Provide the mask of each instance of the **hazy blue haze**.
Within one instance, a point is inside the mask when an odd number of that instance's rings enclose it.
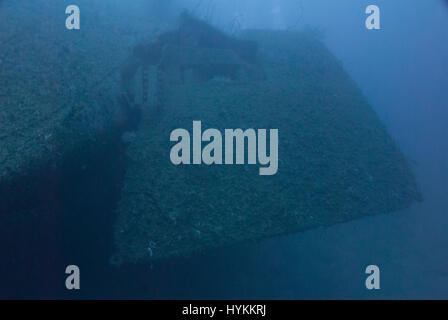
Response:
[[[136,20],[149,18],[156,13],[166,26],[172,24],[182,8],[189,8],[195,13],[230,32],[237,32],[239,28],[278,28],[299,29],[305,27],[316,27],[323,33],[325,42],[365,94],[392,136],[409,159],[426,200],[405,211],[363,219],[326,228],[317,229],[300,234],[269,239],[258,243],[217,250],[212,256],[201,256],[173,262],[157,263],[137,270],[104,271],[102,266],[97,267],[98,273],[89,277],[103,277],[104,289],[85,293],[87,297],[119,296],[129,298],[288,298],[448,298],[448,62],[448,3],[442,0],[232,0],[200,1],[196,0],[148,1],[109,0],[96,9],[113,11],[118,23],[128,23],[130,15]],[[381,270],[381,290],[373,292],[365,289],[365,266],[377,264]],[[365,8],[372,3],[381,8],[381,30],[370,31],[365,28]],[[114,276],[120,280],[113,290],[108,290],[108,282],[114,282]]]

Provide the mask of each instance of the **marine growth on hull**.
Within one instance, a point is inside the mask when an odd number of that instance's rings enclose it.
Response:
[[[238,38],[231,38],[203,22],[188,17],[177,33],[177,40],[150,44],[147,53],[152,60],[151,50],[156,46],[162,46],[156,63],[151,63],[152,76],[147,77],[149,92],[154,94],[151,100],[142,99],[142,119],[127,152],[127,168],[114,231],[116,252],[111,261],[117,264],[189,254],[199,250],[334,224],[365,216],[392,212],[406,207],[420,198],[413,176],[403,156],[358,88],[324,45],[310,33],[261,30],[243,31]],[[240,164],[229,165],[224,158],[224,131],[231,129],[278,129],[278,168],[273,175],[259,175],[259,166],[250,163],[250,137],[243,138],[244,156]],[[169,137],[180,128],[188,131],[188,141],[180,153],[190,151],[197,154],[180,155],[185,161],[174,164],[169,154],[177,140]],[[218,138],[220,142],[209,155],[218,152],[221,158],[213,163],[195,162],[194,157],[203,157],[207,145]],[[222,138],[217,132],[213,139],[202,138],[207,129],[222,132]],[[194,126],[199,124],[201,131],[195,133]],[[235,154],[239,147],[235,139]]]
[[[70,199],[71,179],[94,163],[100,167],[103,155],[125,157],[122,177],[113,182],[105,178],[103,189],[118,188],[120,195],[115,201],[113,232],[114,250],[109,262],[117,265],[190,254],[202,250],[330,225],[371,215],[388,213],[405,208],[421,198],[413,175],[404,157],[354,82],[324,44],[310,32],[246,30],[233,37],[188,13],[181,14],[177,27],[144,37],[146,30],[152,30],[147,21],[135,28],[143,41],[137,43],[131,31],[111,32],[108,23],[99,23],[87,33],[57,31],[56,8],[50,5],[35,6],[30,2],[24,8],[35,15],[19,24],[40,34],[55,30],[51,37],[37,37],[25,32],[19,40],[7,25],[18,25],[6,6],[0,16],[0,41],[3,45],[0,54],[0,222],[4,222],[20,210],[23,222],[35,212],[33,204],[25,205],[21,199],[31,199],[30,195],[50,193],[34,199],[58,199],[45,204],[45,209],[57,213],[63,198]],[[45,24],[33,24],[36,18],[45,19]],[[104,180],[96,176],[96,185]],[[76,185],[77,190],[89,189]]]

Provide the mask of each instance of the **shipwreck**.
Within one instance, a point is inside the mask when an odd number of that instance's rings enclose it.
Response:
[[[46,189],[49,172],[57,172],[54,179],[64,180],[66,188],[55,187],[53,199],[59,199],[62,192],[69,190],[70,179],[111,146],[121,146],[106,154],[117,157],[115,150],[124,153],[124,174],[119,186],[120,196],[115,201],[113,232],[114,250],[109,262],[116,265],[187,255],[203,250],[331,225],[372,215],[389,213],[406,208],[422,198],[408,163],[365,97],[340,63],[319,39],[308,32],[261,30],[247,30],[232,36],[188,14],[183,14],[178,27],[160,33],[150,41],[136,46],[132,37],[110,32],[105,23],[86,35],[57,31],[52,6],[35,7],[35,13],[47,23],[35,26],[32,19],[22,22],[40,34],[53,29],[52,37],[43,37],[38,44],[32,34],[25,33],[17,42],[13,30],[4,27],[0,37],[2,43],[0,85],[0,205],[2,225],[19,211],[22,222],[33,213],[32,204],[25,206],[22,201]],[[258,167],[246,164],[214,166],[201,165],[177,166],[170,161],[170,133],[177,128],[190,128],[193,121],[202,121],[204,130],[211,128],[276,128],[281,136],[278,151],[278,172],[274,175],[258,175]],[[0,24],[15,25],[10,7],[4,10]]]

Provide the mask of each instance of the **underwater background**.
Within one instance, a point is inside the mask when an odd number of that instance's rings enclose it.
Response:
[[[448,117],[448,3],[441,0],[404,0],[380,1],[325,0],[165,1],[131,1],[107,0],[88,3],[80,1],[82,31],[96,18],[103,23],[112,25],[111,32],[129,29],[129,25],[161,24],[160,29],[168,28],[184,8],[229,33],[252,28],[299,30],[303,28],[316,28],[322,35],[322,40],[339,60],[367,98],[389,133],[407,158],[425,200],[413,205],[408,209],[290,235],[236,245],[186,257],[115,267],[109,263],[114,249],[113,234],[116,207],[125,170],[125,159],[120,145],[110,147],[81,170],[70,173],[58,188],[62,188],[64,196],[56,199],[46,199],[46,195],[35,196],[46,201],[23,200],[32,202],[30,215],[19,217],[12,223],[7,209],[0,213],[0,298],[120,298],[167,299],[177,298],[230,299],[359,299],[448,298],[448,196],[448,128],[446,124]],[[65,267],[70,264],[79,265],[81,272],[81,291],[65,290]],[[365,289],[365,267],[372,263],[381,268],[381,290],[371,291]],[[366,6],[377,4],[381,10],[381,30],[367,30],[364,25]],[[34,5],[40,3],[53,9],[52,14],[60,14],[62,26],[65,19],[64,7],[78,1],[61,1],[54,9],[50,1],[36,0]],[[149,39],[130,33],[127,37],[130,46]],[[20,2],[4,0],[0,2],[0,11],[12,6],[20,6]],[[122,62],[96,57],[98,64],[111,65]],[[52,176],[46,178],[44,186],[52,189],[54,181]],[[16,23],[27,19],[25,10],[16,18]]]

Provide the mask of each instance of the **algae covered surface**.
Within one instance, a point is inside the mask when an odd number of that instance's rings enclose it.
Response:
[[[153,86],[153,90],[163,90],[162,108],[156,112],[148,104],[139,128],[127,151],[127,168],[114,232],[116,251],[111,263],[134,262],[188,254],[199,250],[329,225],[366,216],[391,212],[407,207],[421,197],[406,160],[356,85],[344,71],[342,66],[321,42],[307,32],[267,31],[244,31],[240,38],[256,41],[259,45],[259,59],[265,78],[256,80],[247,78],[229,79],[214,78],[204,81],[165,82],[162,89],[160,84]],[[228,128],[279,129],[279,161],[277,174],[270,176],[259,176],[259,165],[173,165],[170,160],[170,132],[179,127],[191,131],[194,119],[202,121],[202,129],[215,128],[222,132]]]
[[[131,37],[122,32],[104,31],[110,29],[106,21],[94,11],[83,10],[83,30],[70,31],[65,28],[65,9],[70,1],[43,1],[9,2],[2,5],[0,14],[0,183],[9,182],[19,177],[44,168],[57,162],[69,152],[82,151],[86,143],[90,145],[98,144],[116,127],[120,111],[116,102],[117,91],[119,80],[119,68],[130,47]],[[80,1],[80,5],[99,1],[88,2]]]

